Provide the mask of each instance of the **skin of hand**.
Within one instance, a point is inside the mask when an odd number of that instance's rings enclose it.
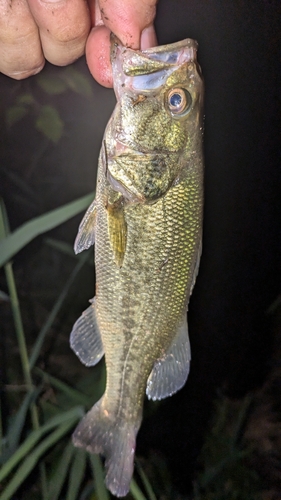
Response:
[[[110,35],[111,31],[119,38],[124,45],[137,49],[144,49],[157,45],[153,22],[156,12],[156,0],[0,0],[0,72],[12,78],[20,80],[40,72],[44,66],[46,60],[55,65],[62,66],[70,64],[86,52],[86,57],[89,68],[95,79],[103,86],[112,87],[112,78],[110,60]]]

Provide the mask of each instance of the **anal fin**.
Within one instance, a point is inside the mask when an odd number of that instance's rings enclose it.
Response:
[[[70,343],[71,347],[82,363],[88,366],[93,366],[98,363],[104,354],[104,351],[95,313],[95,303],[93,299],[92,305],[88,307],[74,324],[70,337]]]
[[[77,235],[75,240],[74,249],[75,253],[77,254],[89,248],[94,244],[95,240],[96,211],[96,204],[95,199],[89,207],[86,212],[80,224]]]
[[[191,356],[189,339],[188,334],[187,319],[186,313],[179,327],[176,335],[172,342],[170,347],[165,355],[160,359],[156,361],[147,381],[146,393],[149,399],[156,400],[160,400],[170,396],[182,388],[186,381],[189,373]]]

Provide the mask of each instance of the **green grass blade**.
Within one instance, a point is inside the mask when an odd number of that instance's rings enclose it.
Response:
[[[33,393],[33,386],[29,361],[25,336],[22,320],[15,280],[11,262],[6,262],[4,267],[9,293],[15,329],[16,333],[24,379],[30,393]],[[0,202],[0,240],[5,237],[9,239],[9,231],[10,233],[9,223],[4,203],[1,197]],[[36,430],[39,428],[39,419],[37,407],[33,401],[29,406],[30,410],[33,429]],[[43,500],[46,500],[47,491],[46,488],[46,473],[44,463],[40,464],[41,489]]]
[[[29,363],[31,368],[33,368],[37,360],[47,333],[55,319],[67,295],[72,284],[83,266],[89,257],[89,254],[86,252],[81,258],[75,267],[65,285],[51,311],[45,323],[41,329],[39,333],[34,346],[31,354]]]
[[[39,374],[49,383],[54,387],[62,392],[70,399],[77,404],[81,404],[88,407],[92,404],[92,399],[87,396],[79,391],[69,386],[65,383],[58,379],[50,375],[39,368],[35,368],[35,372]]]
[[[70,244],[64,241],[63,241],[48,237],[44,239],[44,243],[50,247],[64,254],[73,258],[77,259],[82,254],[75,254],[73,249],[73,245]]]
[[[130,486],[130,492],[135,500],[147,500],[146,498],[141,491],[134,479],[132,479]],[[0,496],[0,500],[2,500],[1,498]]]
[[[87,483],[83,489],[79,497],[79,500],[99,500],[95,493],[94,492],[94,485],[93,480],[91,483]]]
[[[2,402],[0,397],[0,461],[1,461],[3,450],[3,427],[2,410]]]
[[[143,469],[138,461],[137,462],[137,469],[140,477],[143,483],[146,493],[148,497],[148,500],[157,500],[157,499],[154,493],[151,485]]]
[[[47,432],[60,425],[71,422],[71,426],[84,415],[84,410],[80,407],[75,407],[70,410],[66,412],[63,412],[49,420],[46,424],[42,426],[37,430],[32,432],[7,462],[3,466],[0,470],[0,483],[12,470],[34,447],[37,443]]]
[[[0,241],[6,237],[10,232],[10,227],[6,209],[4,201],[2,197],[0,197],[0,210],[1,214],[0,231]]]
[[[18,297],[14,275],[11,262],[7,262],[4,267],[7,284],[9,292],[11,306],[14,324],[20,356],[24,379],[30,393],[33,391],[33,386],[31,374],[26,343],[21,314]],[[9,233],[9,224],[5,207],[3,200],[0,197],[0,246],[4,240],[10,237],[6,235]],[[30,408],[32,423],[35,430],[39,427],[39,420],[36,405],[31,403]],[[0,255],[1,257],[1,250]]]
[[[40,392],[40,387],[38,389],[28,393],[25,397],[19,409],[15,415],[12,419],[10,423],[6,437],[6,446],[0,459],[0,463],[5,463],[15,451],[17,449],[20,439],[21,434],[26,418],[27,413],[29,409],[30,404],[34,403],[35,400]]]
[[[87,453],[84,449],[76,449],[74,459],[71,466],[70,472],[68,489],[67,493],[66,500],[76,500],[83,480],[85,476],[86,463]]]
[[[71,441],[70,441],[66,447],[56,468],[49,482],[48,496],[48,500],[58,500],[62,489],[66,479],[70,463],[75,451]]]
[[[77,214],[86,209],[93,199],[94,195],[90,194],[80,198],[57,209],[51,211],[41,216],[35,218],[24,224],[10,235],[0,241],[0,267],[8,261],[20,250],[25,246],[33,239],[39,235],[48,231],[56,227]]]
[[[98,500],[110,500],[109,492],[108,491],[105,486],[104,479],[103,467],[102,466],[101,461],[98,455],[90,454],[89,457],[93,473],[95,488],[95,492],[96,490]]]
[[[16,472],[8,485],[0,496],[0,500],[10,500],[12,496],[17,490],[21,485],[34,468],[42,455],[47,451],[63,437],[73,426],[76,420],[70,418],[68,421],[62,424],[46,438],[34,449],[30,455],[26,457],[22,464]]]
[[[77,260],[81,259],[85,252],[85,251],[81,254],[76,254],[74,253],[73,244],[70,244],[63,241],[52,238],[44,238],[44,243],[48,246],[60,252],[65,255],[69,256],[76,260]],[[88,262],[89,266],[93,266],[94,262],[94,258],[93,252],[90,252],[92,257]]]

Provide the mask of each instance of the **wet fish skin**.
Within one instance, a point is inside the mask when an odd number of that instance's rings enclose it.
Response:
[[[196,42],[188,39],[176,44],[159,47],[142,52],[124,48],[114,41],[112,59],[117,105],[106,129],[99,162],[96,199],[80,225],[75,250],[80,251],[92,244],[95,231],[96,296],[92,304],[75,324],[71,334],[71,346],[84,364],[93,365],[105,354],[107,377],[105,393],[79,424],[73,436],[73,443],[93,453],[100,453],[106,457],[106,485],[114,495],[121,497],[127,495],[133,471],[136,436],[140,426],[145,391],[150,399],[161,399],[172,394],[182,387],[188,377],[190,356],[186,315],[189,297],[195,282],[201,250],[203,197],[202,116],[203,83],[196,58]],[[173,89],[188,101],[182,113],[170,109],[171,103],[180,100],[177,95],[169,100]]]

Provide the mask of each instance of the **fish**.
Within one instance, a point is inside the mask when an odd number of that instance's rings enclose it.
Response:
[[[73,434],[73,445],[104,456],[106,473],[105,484],[114,496],[123,497],[128,493],[133,472],[137,433],[141,424],[145,396],[154,401],[170,396],[183,387],[188,377],[191,357],[187,321],[188,302],[196,279],[201,252],[203,201],[203,80],[197,60],[197,42],[190,39],[141,51],[122,46],[118,39],[112,35],[111,58],[116,105],[105,131],[99,159],[96,194],[80,225],[75,243],[75,252],[79,253],[95,243],[96,294],[90,305],[74,325],[70,338],[71,347],[85,366],[94,366],[105,354],[106,374],[106,387],[103,396],[82,419]]]

